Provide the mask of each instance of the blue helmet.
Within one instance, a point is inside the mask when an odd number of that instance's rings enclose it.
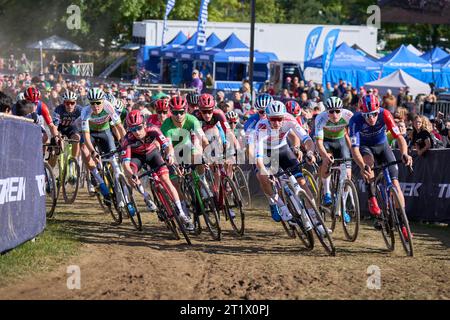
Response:
[[[255,102],[255,106],[257,110],[264,110],[274,101],[271,95],[264,93],[266,94],[259,95],[256,100]]]

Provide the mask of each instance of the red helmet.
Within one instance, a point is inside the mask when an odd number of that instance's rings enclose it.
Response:
[[[181,96],[173,96],[169,101],[169,106],[171,110],[186,110],[187,103],[185,98]]]
[[[294,100],[291,100],[287,101],[285,105],[286,105],[287,112],[295,116],[299,115],[301,111],[301,106]]]
[[[205,93],[206,94],[202,94],[199,99],[199,109],[202,110],[210,110],[215,108],[216,104],[216,102],[214,98],[211,94]]]
[[[168,111],[169,109],[169,98],[165,97],[165,98],[158,99],[155,103],[155,108],[157,112]]]
[[[32,87],[28,87],[30,88],[27,88],[24,95],[26,100],[31,102],[36,103],[41,99],[41,95],[40,91],[36,88]]]
[[[380,103],[378,97],[372,94],[368,94],[364,96],[359,100],[359,109],[364,113],[368,113],[376,111],[378,111],[380,107]]]
[[[144,118],[141,113],[140,110],[133,110],[127,115],[126,119],[126,123],[128,128],[135,127],[140,125],[144,123]]]

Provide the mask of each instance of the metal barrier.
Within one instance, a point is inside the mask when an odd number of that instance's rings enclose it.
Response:
[[[60,65],[62,73],[62,74],[66,75],[73,75],[85,77],[93,77],[94,73],[94,63],[76,63],[72,65],[71,63],[64,63]],[[77,73],[73,74],[71,72],[71,70],[72,66],[74,66]]]
[[[442,112],[444,115],[444,117],[450,117],[450,101],[437,101],[437,102],[433,107],[433,114],[436,116],[438,112]]]

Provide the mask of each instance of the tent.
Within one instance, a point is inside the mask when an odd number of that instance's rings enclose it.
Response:
[[[187,36],[181,31],[170,41],[166,45],[157,47],[158,48],[151,49],[150,54],[152,56],[161,56],[163,50],[167,50],[180,47],[180,46],[188,40]]]
[[[408,50],[418,56],[424,55],[423,54],[423,52],[421,51],[411,44],[410,43],[407,47]]]
[[[367,58],[373,61],[378,61],[378,57],[372,55],[367,52],[358,45],[356,44],[352,45],[351,48],[355,50],[359,53],[361,54]]]
[[[161,50],[161,53],[162,57],[167,58],[176,58],[178,52],[179,52],[186,49],[187,48],[193,48],[196,46],[197,42],[197,32],[195,32],[192,36],[183,43],[181,45],[173,47],[168,47]]]
[[[188,46],[179,50],[176,55],[177,59],[188,60],[193,60],[194,58],[195,53],[197,53],[196,42],[192,47]],[[215,33],[212,33],[207,39],[205,50],[209,50],[218,45],[221,41]]]
[[[437,87],[440,88],[450,88],[450,55],[447,56],[447,57],[436,62],[433,66],[440,69],[440,72],[436,82]]]
[[[427,84],[418,80],[404,71],[402,70],[398,70],[381,79],[367,83],[363,86],[367,89],[372,88],[378,88],[380,95],[384,95],[386,93],[387,89],[391,89],[394,95],[398,94],[400,89],[405,87],[409,87],[410,93],[414,96],[421,94],[426,94],[430,93],[430,86]]]
[[[434,63],[445,58],[449,56],[449,54],[440,48],[438,47],[434,47],[434,48],[428,51],[421,56],[423,59],[433,64]]]
[[[380,64],[365,57],[350,47],[345,42],[337,46],[334,57],[325,80],[335,84],[341,79],[343,79],[350,83],[355,87],[359,87],[370,81],[378,79],[381,69]],[[322,68],[322,55],[316,58],[305,62],[304,67],[305,69],[309,67],[314,68]]]
[[[400,69],[406,72],[419,80],[427,83],[434,82],[438,77],[439,69],[434,69],[430,63],[408,50],[406,46],[402,45],[401,46],[389,54],[378,60],[382,65],[382,77],[386,76]]]
[[[42,49],[44,50],[67,51],[80,51],[83,49],[82,48],[75,44],[65,39],[55,35],[40,41],[35,42],[27,46],[27,48],[32,49],[41,49],[40,42],[42,42]]]

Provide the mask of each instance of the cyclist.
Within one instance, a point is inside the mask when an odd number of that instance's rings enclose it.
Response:
[[[401,134],[390,112],[380,107],[380,103],[378,97],[372,94],[368,94],[361,98],[359,108],[361,111],[354,114],[349,123],[353,159],[360,168],[362,177],[366,180],[366,184],[368,192],[368,207],[371,214],[378,218],[380,217],[381,212],[376,199],[376,190],[372,168],[374,164],[387,163],[397,161],[388,143],[385,130],[389,130],[398,143],[401,154],[402,160],[407,166],[412,166],[412,158],[408,155],[407,144],[404,138]],[[404,197],[398,181],[398,166],[389,166],[389,171],[393,184],[397,190],[400,200],[402,206],[404,206]],[[379,229],[381,226],[378,219],[375,222],[375,228]]]
[[[350,148],[351,144],[347,130],[349,122],[353,115],[351,111],[343,108],[343,101],[338,97],[330,97],[325,104],[326,110],[318,115],[315,120],[315,135],[317,149],[322,159],[322,162],[319,173],[322,180],[323,188],[323,204],[329,207],[332,203],[332,198],[330,188],[330,175],[327,171],[329,167],[333,162],[333,157],[339,159],[345,158],[347,159],[351,158]],[[347,161],[346,164],[348,178],[351,179],[351,161]],[[344,219],[348,220],[350,216],[344,212]]]
[[[147,122],[147,126],[153,125],[159,128],[161,128],[162,123],[168,118],[170,117],[169,102],[170,98],[168,97],[164,97],[159,99],[154,102],[155,106],[156,114],[151,115],[148,119]]]
[[[106,95],[105,93],[105,98],[114,108],[116,112],[119,116],[121,120],[122,124],[123,124],[127,123],[125,121],[127,115],[127,111],[121,99],[117,99],[112,93],[107,93]]]
[[[82,154],[85,160],[87,166],[97,182],[107,205],[110,206],[110,196],[109,191],[95,164],[98,160],[99,156],[97,152],[94,148],[95,143],[101,152],[108,153],[116,149],[113,135],[111,129],[115,132],[118,142],[124,137],[126,133],[114,108],[105,98],[104,92],[98,88],[93,88],[88,93],[88,99],[91,105],[83,108],[81,115],[82,142],[86,147],[86,149],[82,148]],[[117,177],[120,170],[119,164],[115,161],[112,161],[113,168]]]
[[[57,107],[54,112],[54,117],[55,123],[58,127],[58,131],[64,136],[68,137],[69,139],[78,141],[77,143],[73,143],[72,155],[74,158],[78,158],[80,147],[79,142],[81,137],[79,130],[75,124],[75,120],[81,116],[82,107],[76,104],[78,97],[76,93],[71,91],[66,91],[63,95],[63,104]]]
[[[285,103],[287,111],[289,114],[293,115],[299,124],[299,125],[303,127],[303,123],[301,114],[302,112],[301,106],[299,105],[297,101],[293,100],[290,100]]]
[[[139,110],[133,110],[128,115],[126,120],[128,132],[122,141],[122,155],[124,172],[131,185],[136,186],[142,195],[150,211],[155,211],[156,207],[150,198],[149,194],[143,189],[142,185],[137,176],[137,174],[145,163],[158,174],[162,181],[168,188],[172,194],[175,203],[180,212],[180,216],[187,226],[188,231],[194,229],[193,224],[184,211],[182,207],[178,193],[171,181],[169,175],[169,171],[166,164],[161,155],[160,151],[164,152],[166,161],[169,166],[174,165],[174,158],[173,149],[169,141],[155,125],[147,126],[142,115]],[[137,141],[142,143],[136,145]]]
[[[199,99],[200,95],[198,93],[194,92],[189,92],[186,96],[186,98],[188,106],[188,112],[189,114],[193,114],[195,110],[198,110]]]
[[[162,133],[169,139],[174,149],[177,164],[202,164],[202,149],[209,145],[208,141],[203,131],[200,123],[195,116],[186,113],[187,109],[187,103],[185,98],[181,96],[173,96],[169,102],[169,106],[171,113],[171,117],[167,118],[162,125],[161,128]],[[174,184],[180,196],[183,197],[183,195],[180,191],[180,187],[174,171],[170,168],[171,179],[174,180]],[[205,181],[204,173],[205,167],[200,165],[197,169],[201,178]],[[183,198],[182,204],[185,209],[184,212],[188,214],[188,212],[185,200]]]
[[[296,135],[305,146],[307,151],[307,159],[310,164],[315,163],[314,150],[314,143],[307,133],[297,122],[294,117],[287,113],[285,105],[279,101],[273,101],[266,109],[267,118],[258,122],[256,126],[256,165],[258,170],[257,177],[260,183],[262,189],[269,201],[272,218],[277,222],[284,221],[291,223],[292,216],[287,207],[277,193],[273,194],[273,189],[269,177],[269,168],[277,164],[283,169],[293,169],[292,173],[302,187],[314,202],[312,195],[303,177],[301,165],[294,153],[288,145],[287,140],[289,136]],[[269,163],[264,159],[266,149]],[[310,216],[315,216],[313,210]],[[276,160],[274,156],[279,156]]]

